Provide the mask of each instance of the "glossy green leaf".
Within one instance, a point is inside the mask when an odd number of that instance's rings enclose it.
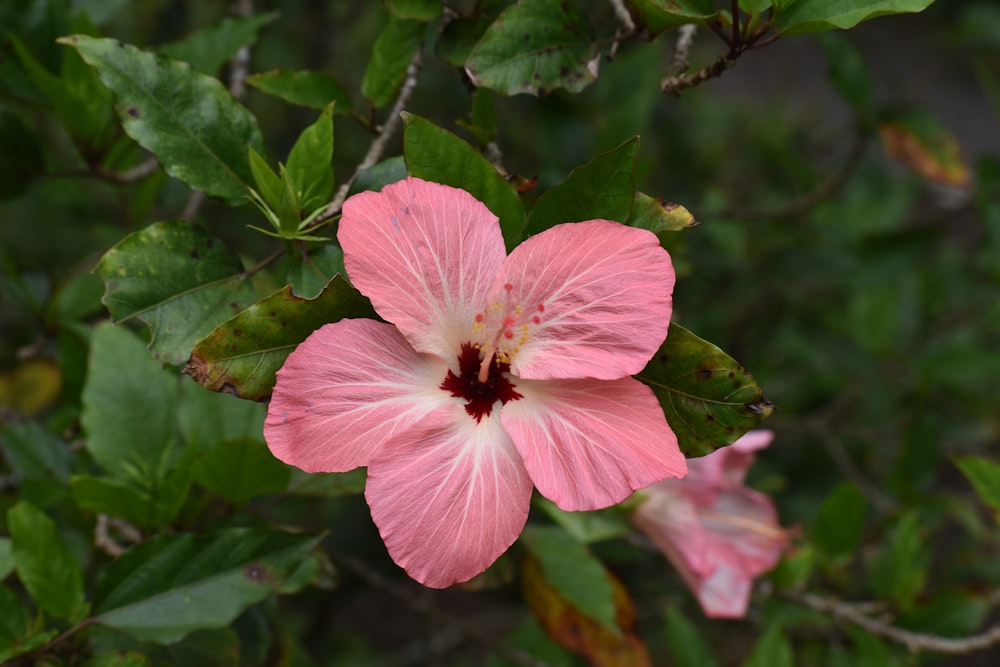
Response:
[[[324,109],[317,120],[300,134],[289,154],[286,165],[286,173],[298,195],[300,210],[308,213],[325,204],[332,194],[334,186],[334,171],[331,163],[334,149],[334,137],[331,105]]]
[[[621,513],[613,509],[583,512],[579,511],[573,512],[562,510],[551,501],[541,496],[535,496],[532,501],[534,507],[542,510],[551,519],[580,543],[587,544],[626,535],[632,533],[634,529],[631,524],[622,517]]]
[[[627,141],[615,149],[599,155],[586,164],[573,169],[565,181],[553,187],[541,195],[528,216],[527,233],[531,236],[560,223],[602,219],[624,222],[629,218],[635,194],[633,174],[639,141],[637,137]]]
[[[765,419],[775,408],[763,398],[762,392],[748,372],[737,362],[716,346],[696,336],[677,324],[671,323],[668,335],[664,343],[638,378],[651,387],[664,410],[667,421],[677,437],[681,451],[688,457],[700,457],[731,443]]]
[[[337,246],[331,244],[322,246],[304,255],[297,255],[287,275],[287,281],[292,287],[294,295],[309,299],[318,296],[334,276],[339,275],[346,277],[342,250]]]
[[[405,179],[408,175],[404,158],[400,155],[386,159],[367,169],[361,171],[351,184],[349,194],[369,190],[380,191],[385,185]]]
[[[635,6],[641,21],[653,35],[686,24],[705,24],[708,20],[718,17],[720,13],[713,5],[713,0],[632,0],[631,4]]]
[[[685,618],[683,614],[673,606],[668,606],[665,613],[666,635],[672,659],[671,665],[675,667],[716,667],[718,662],[696,626]]]
[[[742,663],[741,667],[794,667],[795,663],[791,645],[783,629],[779,623],[772,623],[764,634],[759,637],[752,649],[750,656]]]
[[[105,85],[113,91],[117,100],[117,108],[125,133],[155,155],[166,172],[191,187],[238,204],[245,201],[251,177],[247,159],[247,145],[260,149],[262,142],[256,119],[232,96],[218,80],[193,70],[189,65],[144,52],[111,39],[96,39],[76,34],[59,41],[76,48],[86,62],[96,69]]]
[[[10,533],[15,567],[18,577],[40,609],[55,617],[75,621],[81,620],[86,613],[82,571],[79,564],[59,534],[55,522],[32,504],[22,501],[7,511],[7,526]]]
[[[284,491],[290,477],[289,467],[275,458],[260,439],[242,438],[237,440],[220,442],[203,457],[197,460],[193,467],[194,480],[201,486],[233,504],[242,505],[254,497]]]
[[[493,23],[495,17],[484,15],[476,15],[469,17],[459,17],[445,25],[435,45],[435,50],[437,57],[456,67],[464,67],[466,61],[478,42]]]
[[[599,58],[593,30],[586,16],[574,3],[557,0],[522,0],[507,8],[488,30],[473,50],[466,63],[466,70],[475,85],[491,89],[505,95],[524,93],[543,95],[556,88],[564,88],[572,92],[579,92],[596,80]]]
[[[568,532],[553,526],[528,525],[518,540],[539,562],[546,580],[566,601],[580,612],[614,634],[619,635],[621,631],[616,621],[614,590],[601,562]]]
[[[250,75],[245,79],[248,84],[267,94],[280,98],[292,104],[321,110],[334,101],[333,113],[346,114],[351,111],[351,100],[346,90],[337,82],[324,74],[310,70],[299,71],[281,69]]]
[[[473,94],[473,104],[469,119],[456,121],[458,125],[470,132],[480,146],[485,146],[496,139],[498,132],[497,116],[495,107],[494,94],[490,91],[480,88]]]
[[[149,351],[163,362],[175,365],[186,361],[195,342],[210,332],[219,324],[253,302],[254,292],[250,282],[242,278],[242,262],[233,250],[195,225],[179,220],[171,220],[157,223],[131,234],[105,253],[94,271],[104,280],[107,290],[103,301],[117,324],[137,317],[149,325],[152,335]]]
[[[176,376],[164,370],[148,355],[142,342],[126,328],[105,323],[97,326],[93,332],[86,385],[83,392],[81,422],[87,435],[85,442],[87,450],[108,475],[118,479],[152,480],[161,479],[180,452],[176,431],[175,416],[178,389]]]
[[[0,109],[0,201],[15,198],[25,193],[35,177],[42,173],[44,169],[43,156],[39,140],[35,133],[16,115],[4,109]]]
[[[295,347],[322,325],[348,317],[370,317],[374,315],[369,302],[341,277],[337,275],[322,293],[313,300],[294,296],[289,285],[260,301],[218,327],[195,346],[185,372],[205,387],[251,400],[260,400],[269,397],[275,381],[275,374]]]
[[[955,463],[972,485],[982,502],[992,509],[995,517],[1000,521],[1000,464],[984,457],[976,456],[964,456],[955,459]]]
[[[881,597],[891,599],[899,608],[910,609],[926,586],[930,556],[926,536],[921,534],[919,516],[915,510],[901,516],[889,532],[887,540],[870,570],[870,580],[872,589]]]
[[[7,586],[0,585],[0,663],[4,664],[16,657],[38,649],[44,645],[59,632],[55,629],[36,631],[33,617],[21,602],[17,595]]]
[[[165,45],[159,49],[160,53],[175,60],[189,63],[194,69],[211,76],[215,76],[225,62],[235,56],[241,47],[254,43],[261,28],[277,19],[278,13],[270,12],[242,17],[226,17],[218,25],[203,29],[188,36],[182,40]]]
[[[144,489],[136,482],[89,475],[74,475],[70,482],[70,490],[74,503],[82,510],[94,515],[105,514],[112,517],[120,518],[141,529],[153,528],[165,523],[165,513],[158,510],[156,499],[148,489]]]
[[[467,143],[451,133],[418,116],[406,113],[404,117],[404,152],[407,169],[413,176],[463,189],[482,202],[498,217],[508,251],[512,249],[521,240],[527,220],[522,202],[516,191],[497,171],[493,165]]]
[[[753,16],[758,16],[774,5],[773,0],[739,0],[738,7],[743,11]]]
[[[426,26],[423,22],[402,19],[391,13],[387,23],[374,43],[370,60],[364,72],[361,87],[362,92],[375,108],[382,108],[390,103],[399,87],[405,79],[407,68],[420,47]]]
[[[141,640],[169,643],[177,641],[196,629],[226,627],[247,607],[263,599],[278,587],[316,545],[319,537],[266,530],[235,528],[201,535],[179,534],[158,536],[130,550],[110,566],[99,582],[95,595],[96,622],[124,631]]]
[[[629,226],[646,229],[660,236],[665,233],[679,231],[693,227],[698,224],[693,215],[684,206],[652,197],[641,192],[636,192],[632,207],[631,214],[627,222]]]
[[[845,483],[838,486],[821,504],[810,531],[810,536],[817,547],[828,556],[840,556],[854,554],[861,542],[867,511],[866,501],[860,491],[853,485]]]
[[[774,29],[783,36],[825,30],[851,28],[863,21],[883,15],[923,11],[934,0],[797,0],[776,12]]]

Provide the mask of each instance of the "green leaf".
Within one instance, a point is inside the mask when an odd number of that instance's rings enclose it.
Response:
[[[194,446],[195,452],[205,454],[219,442],[244,438],[255,438],[260,440],[267,408],[265,404],[241,400],[230,395],[209,391],[196,383],[186,379],[181,381],[181,400],[178,412],[179,426],[185,442]]]
[[[291,471],[292,476],[288,488],[288,493],[298,495],[330,498],[348,495],[357,495],[364,492],[366,480],[366,468],[360,468],[342,473],[306,473],[294,467]]]
[[[458,119],[456,123],[471,133],[480,146],[485,146],[496,139],[498,132],[494,95],[491,91],[480,88],[473,94],[473,104],[469,120]]]
[[[882,597],[890,599],[902,609],[910,609],[926,585],[930,556],[925,538],[920,531],[919,516],[914,510],[900,517],[890,532],[887,542],[870,570],[870,581],[873,590]]]
[[[188,62],[194,69],[211,76],[215,76],[225,62],[235,56],[241,47],[255,42],[260,28],[274,21],[278,16],[277,11],[243,17],[226,17],[218,25],[198,31],[179,41],[162,46],[159,50],[162,54],[175,60]]]
[[[401,155],[386,159],[367,169],[361,171],[351,184],[349,194],[370,190],[379,191],[386,185],[405,179],[408,175],[404,159]]]
[[[74,475],[70,481],[70,491],[74,502],[81,510],[97,515],[103,514],[122,519],[141,529],[151,529],[167,523],[165,513],[158,510],[156,498],[148,491],[139,487],[138,483],[88,475]]]
[[[388,0],[388,8],[391,13],[401,19],[405,19],[419,21],[428,22],[436,20],[441,14],[443,5],[439,0]]]
[[[321,110],[327,107],[331,102],[335,103],[333,109],[334,114],[346,114],[351,112],[351,100],[346,90],[338,83],[324,74],[309,70],[300,71],[280,69],[248,76],[245,80],[248,84],[267,94],[280,98],[292,104]]]
[[[421,117],[406,113],[404,117],[404,152],[407,169],[411,175],[465,190],[483,203],[498,217],[508,251],[518,244],[523,234],[527,220],[522,202],[514,189],[489,161],[463,140]]]
[[[754,645],[750,655],[747,660],[743,662],[741,667],[794,667],[794,657],[790,643],[783,629],[779,623],[772,623]]]
[[[104,84],[114,92],[122,125],[128,135],[155,155],[167,173],[194,188],[234,203],[241,203],[245,200],[251,179],[247,158],[247,145],[260,149],[262,142],[256,119],[232,96],[218,80],[193,70],[188,64],[153,55],[111,39],[94,39],[80,34],[58,40],[77,49],[86,62],[96,69]]]
[[[284,491],[290,478],[290,470],[285,464],[275,459],[263,442],[258,439],[242,438],[237,440],[220,442],[205,456],[195,462],[193,469],[194,480],[204,488],[222,497],[231,504],[242,505],[254,497]]]
[[[493,23],[495,17],[484,15],[478,15],[470,17],[461,17],[449,22],[443,29],[435,45],[435,52],[438,58],[456,67],[464,67],[466,61],[476,45]]]
[[[163,477],[181,452],[176,434],[175,413],[178,392],[177,377],[163,370],[147,353],[142,342],[127,329],[103,323],[93,330],[87,380],[82,397],[81,423],[87,435],[85,443],[90,454],[109,475],[117,479],[145,480],[150,483]]]
[[[778,4],[774,27],[777,32],[784,36],[824,30],[851,28],[863,21],[880,16],[901,13],[920,12],[930,5],[933,0],[798,0],[783,8]]]
[[[572,92],[579,92],[596,80],[599,58],[593,30],[586,16],[574,3],[561,0],[521,0],[506,9],[487,31],[470,55],[466,63],[466,70],[475,85],[491,89],[505,95],[527,93],[541,96],[556,88],[564,88]]]
[[[257,190],[267,204],[273,208],[277,207],[282,194],[283,185],[280,177],[268,164],[265,158],[260,155],[252,146],[248,148],[248,161]]]
[[[13,571],[15,566],[12,548],[12,544],[10,538],[0,538],[0,582],[4,579]]]
[[[819,549],[826,554],[833,557],[854,554],[860,545],[867,512],[866,502],[860,491],[853,485],[846,483],[840,485],[829,494],[820,506],[810,532],[811,539]]]
[[[7,511],[7,525],[11,536],[13,556],[18,577],[40,609],[57,618],[78,621],[86,615],[86,606],[81,568],[58,532],[55,522],[39,509],[23,500]]]
[[[731,443],[765,419],[774,410],[773,405],[764,399],[761,391],[749,373],[737,362],[716,346],[672,322],[665,342],[638,378],[651,387],[663,407],[667,421],[677,437],[681,451],[688,457],[703,456]]]
[[[202,535],[179,534],[158,536],[130,550],[110,566],[98,584],[95,596],[96,622],[126,632],[137,639],[165,643],[178,641],[196,629],[226,627],[247,607],[263,599],[279,586],[321,539],[315,536],[295,535],[275,531],[235,528]]]
[[[86,662],[82,667],[150,667],[152,664],[147,656],[141,653],[135,652],[115,651],[117,652],[95,656]]]
[[[552,526],[528,525],[518,540],[538,561],[546,579],[565,600],[580,612],[617,636],[622,633],[616,621],[614,590],[601,562],[566,531]]]
[[[303,130],[290,151],[286,165],[286,173],[297,192],[301,210],[307,213],[326,203],[333,191],[334,185],[334,174],[331,162],[334,150],[334,138],[332,116],[332,104],[324,109],[317,121]]]
[[[293,294],[308,299],[318,296],[335,275],[340,275],[346,278],[344,266],[343,253],[339,247],[331,244],[322,246],[304,256],[300,254],[293,260],[293,264],[287,275],[287,282],[292,286]]]
[[[961,188],[968,187],[972,178],[972,173],[962,156],[960,146],[953,133],[933,115],[919,110],[890,114],[882,118],[878,129],[883,146],[887,153],[909,167],[919,175],[930,182]]]
[[[0,201],[16,198],[25,193],[35,177],[44,171],[43,155],[38,137],[18,116],[4,109],[0,109]]]
[[[703,25],[707,22],[720,16],[722,12],[716,11],[712,0],[632,0],[631,4],[635,6],[641,21],[653,35],[682,25],[691,23]]]
[[[222,322],[253,302],[254,292],[250,282],[242,278],[242,262],[233,250],[198,227],[179,219],[156,223],[129,235],[106,253],[94,270],[105,281],[106,291],[103,301],[117,324],[137,317],[148,324],[151,331],[150,352],[163,362],[176,365],[186,361],[195,342]]]
[[[954,462],[972,485],[980,499],[993,510],[995,518],[1000,522],[1000,464],[986,458],[977,456],[965,456],[956,458]]]
[[[639,140],[634,137],[613,150],[599,155],[586,164],[573,169],[566,180],[543,193],[528,216],[527,233],[531,236],[560,223],[602,219],[624,222],[629,218],[635,194],[633,175]]]
[[[16,657],[38,649],[44,645],[59,632],[55,629],[35,631],[35,624],[31,614],[23,605],[17,595],[9,587],[0,585],[0,663],[4,664]]]
[[[375,108],[380,108],[389,104],[404,79],[410,63],[420,47],[426,26],[423,22],[402,19],[391,13],[387,23],[374,43],[371,58],[365,70],[361,86],[362,92]]]
[[[370,317],[374,315],[369,302],[337,275],[317,298],[307,299],[295,296],[287,285],[218,327],[196,345],[184,372],[209,389],[229,393],[250,400],[260,400],[269,396],[274,385],[276,373],[292,350],[310,334],[323,325],[348,317]]]
[[[55,480],[62,484],[68,483],[71,461],[71,453],[68,445],[36,422],[22,422],[12,421],[0,430],[0,447],[11,470],[21,479]]]
[[[609,509],[594,511],[577,511],[573,512],[562,510],[551,501],[540,496],[536,496],[532,502],[535,507],[540,509],[555,522],[582,544],[587,544],[626,535],[632,533],[634,529],[615,509]]]
[[[683,206],[652,197],[641,192],[636,192],[632,206],[632,210],[627,222],[629,226],[650,230],[663,240],[663,233],[679,231],[693,227],[699,224],[691,213]]]
[[[665,615],[666,629],[666,635],[674,667],[717,667],[718,662],[696,626],[686,619],[681,612],[672,606],[668,606]]]
[[[812,573],[817,560],[815,546],[806,544],[797,548],[792,552],[783,557],[777,566],[769,575],[770,579],[780,588],[798,588],[805,585]]]

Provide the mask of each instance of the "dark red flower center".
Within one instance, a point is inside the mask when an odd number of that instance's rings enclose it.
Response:
[[[479,380],[481,364],[480,352],[470,343],[464,343],[459,356],[459,376],[449,370],[440,388],[465,401],[465,411],[479,422],[485,416],[489,416],[497,400],[504,404],[509,401],[522,398],[506,375],[509,370],[509,364],[495,360],[489,364],[489,372],[484,382]]]

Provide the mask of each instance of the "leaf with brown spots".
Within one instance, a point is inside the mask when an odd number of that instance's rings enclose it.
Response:
[[[699,457],[730,444],[771,414],[775,407],[763,398],[762,392],[752,377],[739,363],[716,346],[696,336],[673,322],[665,342],[638,378],[651,387],[663,407],[667,420],[677,437],[681,451],[688,457]]]
[[[235,251],[199,227],[180,220],[169,220],[157,223],[131,234],[107,251],[93,271],[104,280],[106,291],[102,301],[117,324],[137,317],[149,326],[152,336],[149,346],[150,353],[163,363],[178,365],[186,361],[196,341],[254,301],[255,293],[249,282],[242,278],[243,265]]]
[[[317,297],[309,299],[296,296],[288,285],[253,305],[218,327],[195,346],[184,372],[209,389],[228,393],[250,400],[266,400],[270,395],[275,382],[275,374],[295,347],[322,325],[348,317],[374,317],[370,303],[337,274]]]
[[[879,126],[879,134],[886,153],[903,163],[925,179],[935,183],[962,188],[967,187],[971,180],[971,172],[963,158],[958,144],[953,134],[936,119],[926,114],[910,113],[893,118]]]

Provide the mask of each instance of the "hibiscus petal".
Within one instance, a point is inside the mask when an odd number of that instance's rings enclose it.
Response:
[[[365,319],[345,319],[318,329],[294,350],[278,373],[264,428],[265,438],[273,454],[283,461],[309,472],[345,471],[367,464],[373,454],[387,441],[398,437],[427,413],[454,400],[439,387],[447,372],[444,362],[416,353],[394,326]]]
[[[418,425],[383,448],[369,466],[365,497],[391,557],[413,578],[429,587],[442,588],[471,578],[487,569],[517,538],[527,520],[532,484],[517,452],[495,414],[478,423],[458,405],[449,405],[431,414]]]
[[[455,357],[462,343],[471,339],[476,313],[483,308],[487,292],[507,254],[497,218],[480,202],[463,190],[414,178],[388,185],[380,192],[362,192],[344,202],[338,237],[343,249],[346,269],[353,284],[370,299],[378,314],[399,328],[416,350],[446,358]]]
[[[511,371],[519,377],[537,379],[591,377],[601,379],[614,379],[640,372],[666,338],[672,310],[672,294],[675,276],[670,258],[653,233],[602,220],[558,225],[526,240],[512,252],[490,292],[489,303],[516,303],[519,317],[510,331],[518,345],[511,357]]]
[[[775,434],[769,430],[756,430],[748,432],[731,445],[716,450],[708,455],[689,461],[689,472],[688,481],[712,488],[722,485],[740,485],[744,480],[748,470],[754,461],[756,452],[769,446]]]
[[[522,457],[535,486],[562,509],[570,511],[589,510],[606,507],[621,501],[634,491],[667,477],[680,477],[686,473],[686,462],[678,447],[676,438],[665,421],[661,407],[649,388],[631,377],[608,381],[582,380],[517,381],[516,389],[524,398],[506,403],[501,409],[501,419]]]

